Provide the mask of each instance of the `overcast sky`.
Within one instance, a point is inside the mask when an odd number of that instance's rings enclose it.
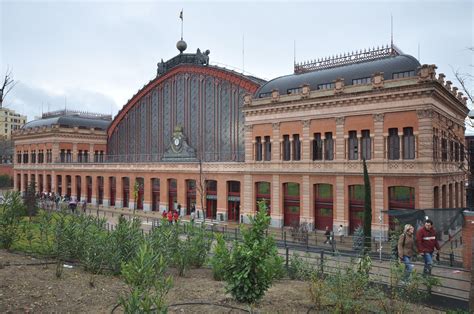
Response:
[[[453,81],[452,68],[473,74],[474,54],[466,49],[473,44],[473,0],[441,1],[384,1],[226,2],[93,1],[0,1],[0,68],[2,74],[10,67],[18,84],[6,99],[4,105],[28,116],[29,121],[43,112],[65,108],[115,114],[145,84],[156,76],[156,63],[162,58],[166,61],[177,54],[176,43],[181,34],[179,12],[184,8],[184,38],[188,45],[188,52],[210,49],[210,63],[242,69],[266,80],[293,72],[294,42],[296,42],[296,61],[302,61],[390,43],[390,15],[393,14],[394,42],[404,52],[418,58],[419,45],[421,63],[434,64]]]

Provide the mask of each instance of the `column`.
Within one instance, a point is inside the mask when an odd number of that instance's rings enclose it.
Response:
[[[72,200],[77,199],[77,186],[76,177],[75,175],[71,175],[71,198],[74,199]]]
[[[418,195],[419,202],[417,208],[432,208],[434,207],[433,188],[433,182],[432,178],[426,177],[424,178],[419,178],[418,181],[418,187],[415,187],[415,189],[418,189]]]
[[[61,195],[62,197],[65,193],[64,178],[62,177],[65,177],[61,174],[58,178],[58,174],[56,177],[57,183],[56,189],[56,193],[59,193],[59,186],[61,186]]]
[[[51,192],[56,192],[56,175],[55,171],[52,171],[51,174]]]
[[[281,123],[277,122],[272,124],[273,133],[272,136],[272,161],[281,161],[281,148],[280,129],[280,124]]]
[[[183,216],[186,215],[186,180],[181,179],[177,176],[177,200],[179,205],[180,203],[181,207],[181,211],[179,214]],[[218,213],[219,211],[219,205],[217,211]],[[219,193],[219,189],[218,187],[218,191]]]
[[[87,202],[87,176],[83,175],[82,177],[81,175],[81,199],[82,201],[86,200]]]
[[[372,231],[373,229],[372,236],[375,237],[379,237],[381,232],[384,239],[388,236],[388,229],[384,223],[388,223],[388,217],[386,220],[385,218],[381,211],[385,208],[384,205],[384,184],[383,177],[376,177],[373,179],[374,189],[373,187],[374,195],[374,205],[372,209]],[[382,216],[382,220],[380,220],[380,216]]]
[[[227,197],[227,183],[226,179],[218,179],[217,182],[217,217],[216,217],[219,222],[220,216],[219,214],[222,214],[222,221],[226,221],[227,219],[227,210],[228,204]]]
[[[78,152],[77,147],[77,143],[73,143],[72,156],[72,162],[78,162],[77,156]]]
[[[122,180],[122,176],[121,174],[117,174],[116,179],[116,194],[115,207],[118,208],[123,208],[123,190],[122,186],[123,186]]]
[[[335,192],[334,190],[333,193],[335,196],[336,194],[334,207],[335,211],[334,220],[334,224],[339,225],[343,225],[346,235],[349,226],[348,213],[346,214],[345,184],[344,176],[336,176]]]
[[[374,136],[373,140],[374,142],[373,159],[375,160],[379,160],[384,159],[384,137],[383,130],[384,114],[375,114],[373,115],[374,123]]]
[[[307,162],[309,162],[311,158],[311,145],[310,141],[311,141],[310,129],[310,125],[311,121],[309,120],[303,120],[302,123],[302,133],[301,157],[302,161]]]
[[[336,137],[335,141],[336,145],[335,154],[335,159],[338,160],[344,160],[345,158],[345,143],[344,130],[344,126],[345,118],[343,117],[337,117],[336,120]]]
[[[88,159],[89,164],[90,162],[94,162],[94,145],[92,144],[90,144],[89,148]]]
[[[300,214],[300,222],[305,222],[310,226],[310,230],[312,230],[314,226],[313,225],[314,220],[311,213],[311,203],[310,182],[309,175],[304,175],[302,178],[301,194],[301,198],[302,204]]]
[[[54,163],[59,162],[59,151],[60,153],[59,147],[59,143],[53,143],[52,146],[52,151],[51,149],[52,155],[52,163]]]
[[[104,184],[103,201],[103,206],[105,207],[109,207],[110,205],[110,181],[109,176],[104,176]]]
[[[253,140],[253,126],[251,125],[245,125],[245,136],[244,134],[245,140],[245,144],[244,148],[245,152],[245,159],[248,163],[248,161],[252,161],[254,160],[253,149],[253,144],[252,146]]]
[[[147,176],[145,176],[143,181],[144,187],[144,199],[143,210],[146,212],[151,211],[152,207],[151,205],[152,201],[151,192],[152,189],[151,184],[151,178]]]
[[[16,170],[14,170],[13,175],[14,184],[13,188],[14,186],[14,191],[18,191],[17,186],[18,188],[18,175],[19,171],[18,173]],[[19,179],[21,180],[21,178]],[[21,181],[20,182],[21,185]]]
[[[248,221],[247,215],[253,215],[258,209],[255,204],[254,197],[254,184],[252,175],[246,174],[244,177],[244,181],[241,187],[241,210],[240,214],[243,215],[243,219],[240,220],[246,222]],[[242,200],[242,195],[243,197],[243,203]]]
[[[272,188],[271,211],[271,215],[272,219],[271,222],[271,226],[279,228],[283,226],[283,210],[281,204],[281,195],[280,190],[281,192],[280,180],[279,175],[273,175],[272,178],[272,184],[271,188]]]
[[[432,161],[433,151],[433,127],[432,123],[433,115],[433,111],[430,109],[425,109],[421,110],[417,110],[418,124],[418,146],[417,144],[418,151],[415,155],[416,158],[421,161]]]
[[[47,173],[45,169],[43,172],[43,190],[46,191],[47,191]]]
[[[133,210],[134,208],[135,210],[135,195],[134,197],[135,189],[136,178],[134,175],[130,175],[129,178],[129,206],[128,208]]]
[[[168,178],[166,177],[159,177],[160,181],[160,211],[166,211],[170,208],[172,208],[172,204],[170,207],[168,203],[169,202],[168,187]],[[198,207],[201,208],[201,218],[202,216],[201,197],[202,196],[198,195],[198,189],[196,197],[197,199],[196,210]],[[199,177],[196,181],[197,186],[199,183]],[[206,200],[204,198],[204,207],[205,205]]]

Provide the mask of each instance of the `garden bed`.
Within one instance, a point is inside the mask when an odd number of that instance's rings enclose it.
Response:
[[[37,312],[110,313],[116,304],[119,296],[127,293],[127,287],[119,277],[100,275],[94,276],[94,287],[89,286],[90,273],[85,272],[79,267],[65,268],[61,279],[55,277],[55,265],[8,266],[8,265],[42,263],[46,261],[19,254],[11,253],[4,250],[0,250],[0,275],[0,313]],[[211,269],[191,269],[185,277],[179,277],[172,273],[174,282],[173,287],[167,297],[168,304],[199,302],[226,305],[246,309],[246,305],[233,301],[229,295],[225,294],[224,283],[212,280]],[[311,306],[307,283],[302,281],[282,280],[277,282],[267,293],[263,299],[256,307],[258,312],[306,313]],[[169,312],[192,313],[237,313],[241,311],[214,305],[184,305],[170,307]],[[119,307],[115,312],[122,312]]]

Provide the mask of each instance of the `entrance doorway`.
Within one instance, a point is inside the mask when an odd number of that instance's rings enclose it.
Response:
[[[217,181],[213,180],[207,180],[206,183],[207,190],[206,195],[206,218],[212,219],[216,219],[217,209]]]
[[[365,189],[364,185],[350,185],[349,188],[349,234],[353,234],[356,229],[360,226],[363,226],[365,201],[364,194]]]
[[[329,184],[314,184],[314,196],[315,200],[314,204],[315,218],[315,229],[320,230],[325,230],[326,226],[331,230],[333,229],[333,186]]]
[[[228,220],[230,221],[234,221],[239,222],[240,218],[240,182],[238,181],[228,181],[227,183],[228,195]]]
[[[282,186],[284,186],[284,226],[298,226],[300,221],[300,188],[298,183],[286,183]]]

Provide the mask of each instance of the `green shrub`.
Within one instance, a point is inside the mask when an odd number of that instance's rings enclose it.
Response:
[[[124,308],[125,313],[159,313],[166,312],[167,308],[165,302],[165,298],[172,286],[172,280],[170,276],[165,277],[166,264],[163,256],[154,251],[146,240],[140,246],[136,255],[130,261],[122,263],[121,269],[121,273],[124,280],[129,287],[130,291],[128,298],[120,297],[120,303]]]
[[[214,248],[214,253],[210,260],[210,263],[212,270],[214,280],[220,281],[224,279],[226,266],[229,264],[229,251],[227,247],[226,242],[222,234],[216,234],[216,244]]]
[[[199,227],[193,224],[191,224],[188,229],[188,235],[191,252],[190,253],[190,264],[195,267],[202,267],[205,263],[210,250],[213,238],[213,234],[205,230],[205,226],[203,225]]]
[[[4,202],[0,206],[0,247],[2,248],[9,249],[15,241],[20,237],[21,233],[22,216],[24,215],[26,210],[24,206],[19,192],[7,192],[4,196]]]
[[[288,275],[290,279],[297,280],[309,280],[317,273],[313,266],[304,259],[298,255],[300,254],[295,253],[291,257],[289,261],[288,270]],[[309,254],[306,255],[309,257]]]
[[[109,247],[111,254],[109,263],[113,273],[118,275],[121,271],[121,264],[135,257],[141,244],[144,242],[144,238],[142,234],[141,226],[141,222],[139,218],[134,218],[128,222],[124,217],[120,217],[119,222],[115,230],[111,233]]]
[[[243,243],[235,242],[230,254],[229,264],[226,268],[226,273],[224,277],[226,282],[226,291],[230,293],[237,301],[251,304],[261,299],[269,288],[276,276],[274,266],[275,257],[279,255],[273,239],[266,234],[271,218],[267,215],[265,203],[261,202],[259,205],[259,210],[254,218],[249,216],[251,223],[250,228],[243,228],[241,232],[243,239]]]

